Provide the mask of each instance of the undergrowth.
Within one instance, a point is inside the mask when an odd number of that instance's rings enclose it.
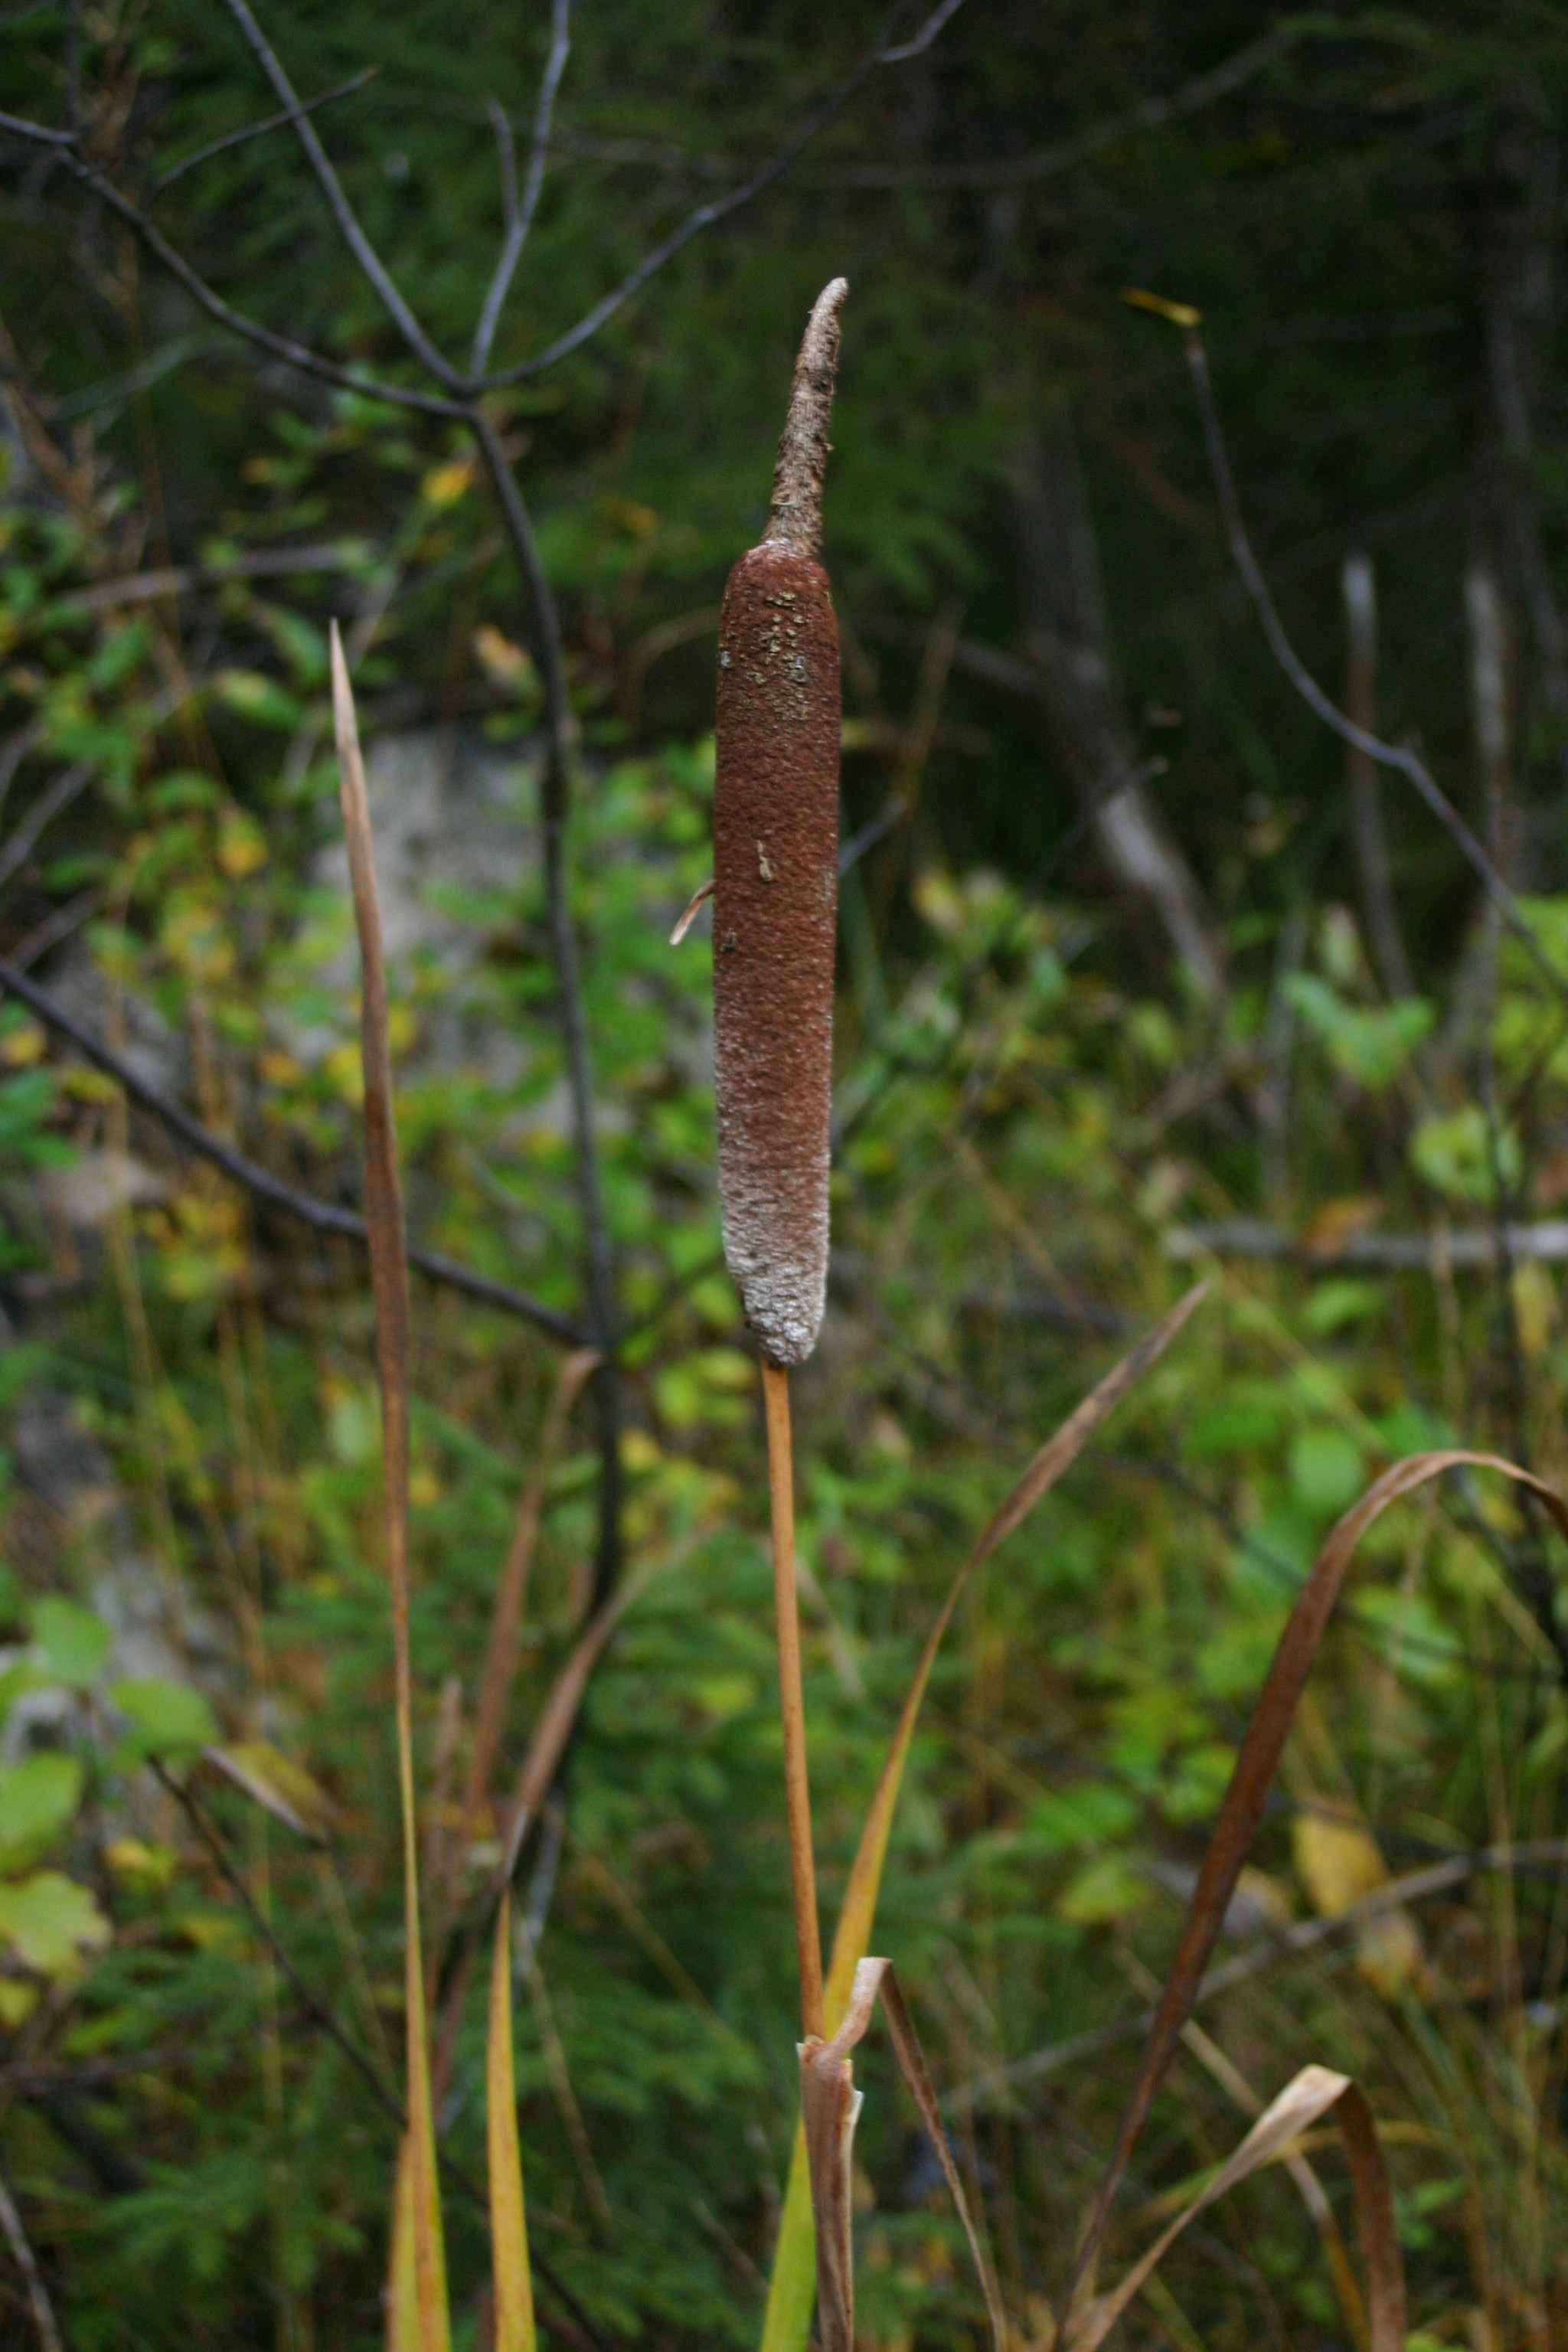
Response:
[[[966,1590],[932,1678],[893,1830],[876,1948],[893,1951],[910,1990],[1019,2342],[1046,2341],[1248,1707],[1314,1550],[1379,1468],[1417,1449],[1484,1443],[1560,1483],[1566,1349],[1555,1274],[1537,1261],[1456,1263],[1455,1237],[1568,1196],[1568,1054],[1540,971],[1479,936],[1448,1003],[1383,1006],[1343,908],[1320,909],[1293,973],[1266,919],[1236,919],[1233,991],[1218,1030],[1178,989],[1140,992],[1098,919],[931,859],[916,888],[913,950],[845,996],[837,1094],[833,1289],[817,1357],[795,1383],[805,1678],[824,1910],[829,1924],[921,1641],[967,1545],[1045,1433],[1191,1278],[1172,1235],[1263,1209],[1305,1247],[1281,1262],[1205,1258],[1204,1309],[1035,1516]],[[0,2163],[72,2346],[368,2342],[379,2330],[395,2126],[345,2045],[398,2083],[401,1889],[373,1334],[363,1264],[176,1156],[14,1005],[0,1015],[10,1443],[0,1780]],[[705,947],[665,943],[708,864],[710,749],[673,745],[656,758],[593,753],[574,841],[585,980],[604,1095],[605,1181],[631,1325],[624,1443],[633,1598],[594,1676],[519,1877],[518,2092],[542,2316],[610,2342],[755,2342],[795,2112],[794,1989],[755,1363],[717,1259]],[[1352,2075],[1383,2131],[1412,2292],[1427,2341],[1547,2345],[1563,2329],[1566,1732],[1555,1557],[1526,1507],[1469,1475],[1398,1505],[1363,1543],[1292,1738],[1220,1956],[1249,1966],[1199,2012],[1159,2099],[1112,2231],[1116,2271],[1240,2137],[1250,2098],[1316,2059]],[[100,488],[73,515],[7,510],[7,725],[36,716],[57,761],[96,764],[73,840],[27,879],[42,910],[89,889],[76,945],[55,951],[102,1034],[150,1047],[212,1126],[317,1193],[358,1197],[357,972],[342,888],[315,855],[334,831],[324,645],[316,607],[224,591],[221,639],[187,667],[159,607],[131,620],[71,604],[105,571],[117,526]],[[404,1176],[416,1237],[570,1307],[579,1240],[538,874],[448,893],[439,908],[463,954],[417,949],[391,965]],[[456,1837],[488,1620],[561,1351],[526,1325],[416,1280],[412,1642],[425,1869],[454,1917],[493,1872],[499,1823]],[[1184,2237],[1126,2325],[1142,2341],[1304,2346],[1350,2340],[1316,2228],[1290,2177],[1261,2173]],[[930,2147],[875,2049],[858,2061],[870,2091],[858,2158],[860,2325],[868,2345],[978,2341],[981,2315]],[[593,1455],[576,1421],[547,1464],[502,1780],[594,1608]],[[468,2001],[439,2122],[457,2167],[484,2169],[482,1999]],[[483,2340],[489,2255],[482,2205],[446,2189],[454,2315],[461,2343]],[[488,639],[497,733],[518,739],[509,822],[535,816],[527,665]],[[1269,1197],[1259,1150],[1258,1089],[1289,1082],[1289,1150]],[[1356,1236],[1425,1238],[1426,1260],[1393,1272],[1355,1256]],[[1568,974],[1568,905],[1531,910]],[[424,522],[447,530],[464,491],[427,483]],[[1343,1930],[1280,1934],[1374,1898]]]

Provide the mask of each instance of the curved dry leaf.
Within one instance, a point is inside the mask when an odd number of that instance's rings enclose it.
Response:
[[[1340,2125],[1351,2167],[1358,2226],[1368,2273],[1371,2352],[1403,2352],[1405,2336],[1405,2282],[1391,2196],[1374,2125],[1363,2097],[1349,2077],[1310,2064],[1299,2073],[1263,2114],[1220,2171],[1161,2234],[1113,2290],[1084,2305],[1068,2324],[1067,2352],[1095,2352],[1172,2245],[1194,2219],[1233,2188],[1271,2162],[1288,2156],[1307,2129],[1331,2107]]]
[[[1173,2055],[1240,1873],[1259,1826],[1269,1788],[1328,1621],[1360,1538],[1385,1508],[1451,1467],[1491,1468],[1534,1494],[1568,1540],[1568,1508],[1554,1490],[1530,1472],[1498,1455],[1454,1448],[1411,1456],[1388,1468],[1332,1528],[1290,1612],[1248,1724],[1152,2024],[1108,2169],[1080,2246],[1072,2284],[1087,2274],[1115,2194],[1160,2083]]]

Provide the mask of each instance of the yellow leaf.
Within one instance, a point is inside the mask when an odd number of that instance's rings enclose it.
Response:
[[[498,1910],[491,1977],[487,2056],[487,2115],[489,2202],[495,2309],[494,2352],[535,2352],[535,2330],[517,2120],[510,1993],[510,1897],[504,1893]]]
[[[14,2032],[24,2023],[36,2006],[39,1994],[36,1986],[11,1979],[0,1978],[0,2023]]]
[[[0,1062],[8,1067],[20,1068],[37,1064],[44,1055],[47,1043],[43,1030],[37,1024],[27,1021],[9,1032],[0,1043]]]
[[[177,1858],[173,1849],[163,1845],[150,1845],[135,1836],[124,1836],[112,1841],[104,1848],[104,1860],[114,1875],[133,1882],[140,1881],[152,1887],[160,1888],[169,1884],[176,1867]]]
[[[1184,329],[1195,327],[1201,320],[1201,312],[1191,305],[1165,299],[1144,289],[1128,287],[1122,290],[1122,299],[1131,306],[1145,310]]]
[[[421,484],[422,495],[427,502],[438,508],[452,506],[463,498],[472,484],[475,470],[472,459],[464,458],[449,461],[426,473]]]
[[[1342,1912],[1386,1884],[1390,1874],[1374,1836],[1351,1810],[1319,1800],[1298,1814],[1291,1832],[1296,1870],[1314,1908],[1321,1916]],[[1421,1969],[1424,1957],[1420,1930],[1413,1916],[1400,1906],[1363,1922],[1357,1934],[1357,1966],[1362,1975],[1386,1998]]]
[[[531,679],[534,665],[527,650],[505,636],[501,631],[491,624],[484,624],[475,631],[472,641],[475,656],[491,685],[513,693],[521,689]]]
[[[1317,1801],[1296,1815],[1292,1834],[1293,1854],[1297,1871],[1314,1910],[1321,1916],[1338,1913],[1386,1882],[1388,1872],[1378,1844],[1364,1825],[1346,1809],[1330,1809],[1326,1801]]]
[[[264,833],[252,818],[237,810],[226,815],[219,828],[216,852],[217,865],[227,879],[239,880],[263,866],[268,858],[268,848]]]
[[[1513,1268],[1510,1287],[1521,1349],[1529,1361],[1538,1361],[1546,1352],[1556,1318],[1556,1297],[1552,1278],[1539,1261],[1526,1261]]]

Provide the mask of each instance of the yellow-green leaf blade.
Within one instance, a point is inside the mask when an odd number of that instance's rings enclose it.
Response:
[[[495,2352],[535,2352],[535,2327],[528,2252],[524,2195],[517,2124],[510,1985],[510,1898],[504,1894],[498,1909],[490,1988],[487,2054],[487,2122],[489,2206],[495,2305]]]

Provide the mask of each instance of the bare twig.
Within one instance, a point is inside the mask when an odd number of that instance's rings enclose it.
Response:
[[[75,131],[53,129],[0,111],[0,132],[16,135],[34,142],[47,144],[64,149],[73,147],[77,142]]]
[[[1215,404],[1205,349],[1193,314],[1176,306],[1145,303],[1176,318],[1182,331],[1199,408],[1206,452],[1232,555],[1261,622],[1270,649],[1296,689],[1318,717],[1355,751],[1405,775],[1461,851],[1505,920],[1557,992],[1568,996],[1568,982],[1552,960],[1490,857],[1412,747],[1390,745],[1344,715],[1310,676],[1289,641],[1247,534]]]
[[[805,119],[770,159],[724,195],[699,206],[647,253],[622,279],[571,328],[528,359],[483,380],[485,389],[501,388],[537,375],[584,344],[695,236],[726,219],[782,177],[805,150],[839,113],[877,69],[922,54],[955,12],[960,0],[942,0],[910,41],[892,47],[879,43]]]
[[[1208,2002],[1255,1976],[1422,1899],[1446,1893],[1476,1874],[1562,1869],[1568,1861],[1568,1840],[1510,1843],[1459,1853],[1382,1884],[1345,1907],[1254,1938],[1240,1953],[1206,1971],[1194,1998],[1194,2006]],[[987,2070],[948,2095],[944,2105],[989,2100],[1146,2034],[1154,2014],[1152,2006]]]
[[[0,887],[4,886],[25,863],[47,826],[79,795],[94,772],[92,761],[80,761],[61,772],[35,801],[0,853]]]
[[[45,2352],[64,2352],[63,2339],[35,2256],[25,2231],[17,2208],[4,2179],[0,2178],[0,2224],[16,2263],[22,2274],[29,2305]]]
[[[76,152],[74,134],[57,132],[20,118],[0,114],[0,131],[56,148],[67,168],[125,223],[205,313],[237,336],[305,373],[373,399],[432,415],[458,417],[465,414],[460,404],[440,394],[369,377],[260,324],[230,306],[184,258],[141,207],[108,177]]]
[[[1208,1255],[1257,1262],[1292,1260],[1310,1268],[1357,1265],[1373,1269],[1437,1273],[1442,1261],[1452,1266],[1496,1267],[1501,1255],[1542,1263],[1568,1263],[1568,1220],[1505,1224],[1500,1240],[1496,1226],[1448,1234],[1440,1248],[1429,1234],[1349,1234],[1321,1246],[1281,1226],[1258,1220],[1240,1219],[1166,1229],[1163,1238],[1164,1255],[1177,1262],[1191,1262]]]
[[[611,1354],[616,1322],[612,1247],[599,1171],[589,1038],[575,930],[571,913],[566,838],[574,725],[567,683],[559,615],[535,538],[527,505],[495,426],[476,404],[468,416],[533,604],[547,709],[546,755],[542,794],[544,879],[548,926],[557,978],[574,1129],[576,1186],[587,1265],[588,1339],[606,1353],[594,1381],[600,1424],[600,1521],[595,1597],[603,1602],[615,1584],[620,1567],[619,1372]]]
[[[1352,830],[1371,944],[1386,996],[1394,1001],[1416,992],[1394,906],[1375,765],[1365,752],[1352,746],[1348,763]],[[1347,630],[1347,702],[1352,721],[1370,733],[1375,727],[1377,611],[1374,576],[1370,557],[1360,550],[1346,555],[1341,574]]]
[[[361,547],[323,545],[295,548],[272,548],[251,551],[217,562],[161,568],[103,582],[60,598],[59,604],[72,613],[96,613],[129,604],[157,601],[187,593],[198,587],[221,585],[234,580],[281,578],[305,573],[353,572],[364,559]]]
[[[401,2127],[405,2120],[402,2103],[372,2060],[314,1993],[253,1897],[240,1871],[231,1861],[218,1832],[189,1788],[173,1775],[160,1760],[151,1759],[155,1776],[185,1815],[206,1853],[310,2016],[346,2058],[370,2087],[381,2105]]]
[[[500,1741],[506,1702],[517,1665],[517,1640],[531,1564],[542,1515],[545,1477],[581,1388],[601,1360],[595,1349],[577,1349],[563,1360],[521,1504],[508,1554],[497,1587],[476,1714],[470,1759],[462,1798],[458,1846],[465,1844],[472,1823],[489,1795]]]
[[[20,764],[40,745],[47,730],[43,719],[34,719],[18,730],[0,750],[0,805],[3,805]]]
[[[483,377],[505,300],[537,208],[544,179],[555,100],[569,53],[570,0],[552,0],[550,50],[539,89],[528,172],[519,201],[510,126],[503,114],[498,138],[501,154],[507,225],[503,243],[476,329],[469,372],[474,380]]]
[[[437,380],[451,390],[459,386],[459,375],[430,340],[380,258],[349,204],[336,173],[279,58],[268,42],[246,0],[224,0],[283,105],[339,228],[359,268],[377,294],[410,351]]]
[[[371,65],[292,110],[285,110],[213,140],[158,174],[152,183],[153,194],[160,193],[207,161],[239,145],[266,135],[358,90],[376,76],[380,68]]]
[[[1078,132],[1023,156],[938,165],[867,163],[835,166],[834,184],[871,189],[914,185],[933,190],[1014,186],[1053,177],[1137,132],[1154,129],[1217,101],[1269,67],[1304,38],[1331,30],[1324,19],[1308,19],[1282,25],[1247,45],[1221,64],[1167,94],[1150,97]],[[914,52],[912,44],[907,51],[884,54],[883,63]],[[1331,28],[1339,38],[1350,28]]]
[[[0,958],[0,990],[22,1001],[47,1026],[69,1040],[91,1063],[121,1084],[129,1097],[200,1157],[216,1165],[259,1200],[320,1232],[341,1235],[364,1247],[367,1236],[364,1217],[289,1185],[216,1136],[179,1105],[142,1078],[132,1066],[23,971],[17,961]],[[435,1252],[412,1248],[408,1260],[431,1278],[529,1321],[563,1341],[577,1344],[583,1336],[571,1318],[520,1291]]]
[[[102,903],[103,892],[100,886],[94,883],[52,911],[26,933],[13,950],[11,959],[16,969],[26,971],[85,923]]]

